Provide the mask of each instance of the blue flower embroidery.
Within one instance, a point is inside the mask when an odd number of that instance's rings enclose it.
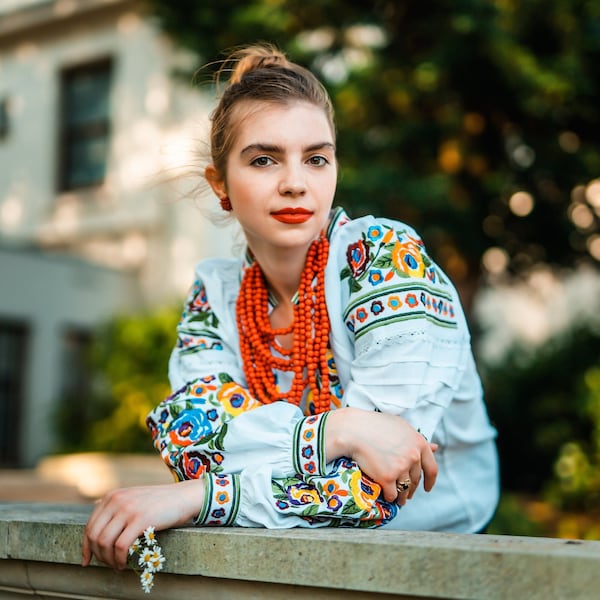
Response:
[[[383,282],[384,280],[384,276],[381,270],[377,269],[373,269],[369,271],[369,275],[368,280],[371,285],[375,286]]]
[[[172,440],[177,442],[183,445],[187,445],[204,437],[212,432],[212,425],[208,420],[204,412],[197,410],[183,410],[172,425],[170,435]]]
[[[367,234],[368,238],[372,241],[376,241],[380,239],[383,235],[383,231],[381,227],[377,226],[372,226],[368,228]]]

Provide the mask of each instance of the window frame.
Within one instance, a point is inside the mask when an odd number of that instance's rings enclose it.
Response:
[[[29,349],[31,333],[30,325],[26,321],[0,317],[0,335],[6,335],[13,351],[13,362],[16,368],[10,372],[11,376],[5,380],[4,375],[9,372],[0,367],[0,400],[7,398],[7,405],[0,408],[0,415],[6,413],[9,417],[2,427],[7,429],[0,432],[0,467],[14,467],[20,465],[21,457],[21,428],[24,418],[26,418],[25,397],[26,380],[28,371]],[[2,439],[6,433],[6,440]]]
[[[105,181],[109,155],[108,146],[111,134],[111,112],[110,108],[104,118],[82,125],[73,125],[69,123],[67,101],[67,94],[69,82],[78,76],[87,74],[108,73],[109,84],[107,93],[109,105],[112,94],[112,82],[114,71],[114,60],[110,55],[91,61],[63,68],[60,73],[59,92],[58,172],[57,191],[60,193],[96,187],[100,185]],[[70,161],[70,149],[73,143],[80,140],[102,138],[107,142],[107,148],[104,158],[104,171],[101,177],[91,179],[82,184],[71,184],[72,168]]]

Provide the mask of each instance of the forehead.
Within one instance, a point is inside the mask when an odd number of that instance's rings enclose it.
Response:
[[[295,101],[287,103],[279,103],[255,101],[248,101],[239,104],[232,115],[231,126],[231,131],[234,137],[233,147],[240,146],[249,143],[265,142],[290,143],[297,142],[303,144],[310,145],[316,142],[327,142],[334,143],[334,131],[326,113],[322,108],[305,101]]]

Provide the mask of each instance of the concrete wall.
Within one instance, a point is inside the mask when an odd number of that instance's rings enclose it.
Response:
[[[346,529],[290,530],[183,528],[157,533],[166,559],[164,570],[158,574],[152,596],[158,600],[206,598],[233,599],[298,598],[323,599],[372,598],[493,600],[511,598],[517,600],[597,600],[600,587],[600,543],[538,538]],[[93,598],[143,598],[136,573],[129,570],[117,573],[101,566],[83,568],[79,566],[83,530],[91,507],[14,504],[0,505],[0,599],[15,599],[27,596],[80,599]]]

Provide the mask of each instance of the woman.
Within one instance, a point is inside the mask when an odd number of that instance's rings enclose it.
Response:
[[[333,114],[329,96],[315,77],[269,46],[251,46],[232,55],[232,75],[212,116],[211,161],[204,173],[222,208],[238,219],[248,244],[245,259],[211,259],[200,264],[178,328],[179,340],[170,360],[169,373],[174,393],[149,414],[148,423],[154,442],[179,484],[112,491],[96,506],[85,532],[82,561],[88,565],[92,555],[114,567],[125,567],[128,545],[149,525],[162,529],[183,524],[281,527],[342,525],[466,532],[479,532],[492,516],[499,492],[494,430],[489,424],[472,355],[468,330],[456,290],[428,255],[418,235],[404,223],[370,217],[350,220],[341,209],[332,210],[337,178]]]

